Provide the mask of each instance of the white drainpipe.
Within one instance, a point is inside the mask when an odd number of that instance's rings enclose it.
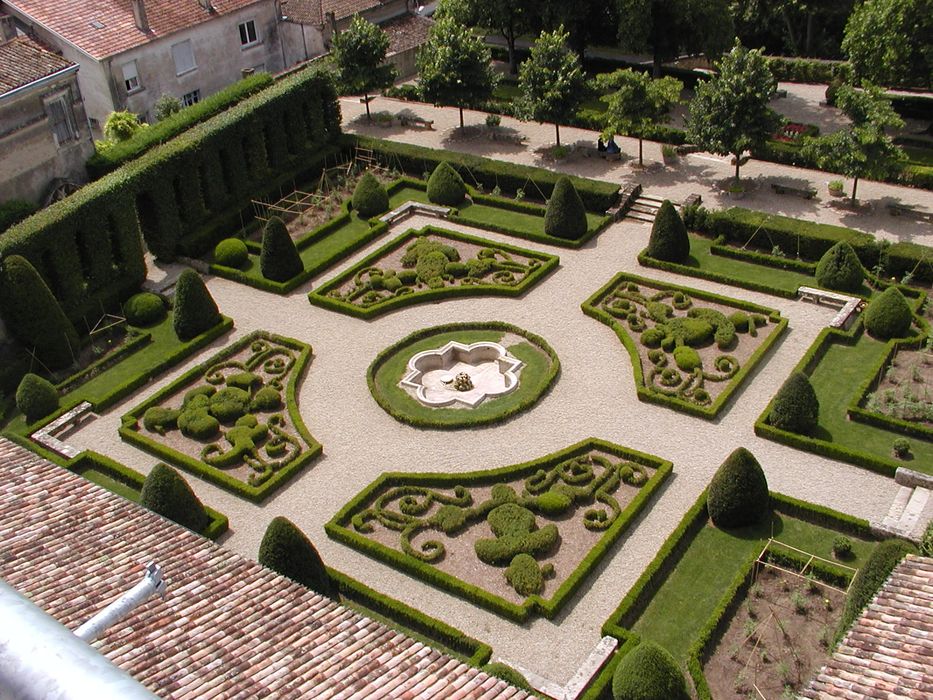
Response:
[[[165,584],[160,567],[153,562],[146,565],[146,572],[144,578],[131,589],[79,627],[74,633],[79,638],[90,644],[107,629],[130,613],[154,594],[164,596]]]

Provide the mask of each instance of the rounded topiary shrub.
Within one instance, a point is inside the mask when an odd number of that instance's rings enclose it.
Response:
[[[176,284],[176,289],[173,312],[173,325],[176,335],[180,340],[187,341],[206,331],[221,322],[222,317],[215,302],[198,273],[189,268],[181,273]]]
[[[53,413],[59,406],[59,395],[54,386],[48,380],[29,372],[21,380],[16,391],[15,399],[18,410],[24,415],[28,423],[32,423]]]
[[[141,292],[130,297],[124,304],[124,313],[128,324],[136,326],[148,326],[162,320],[167,312],[164,300],[156,294],[149,292]]]
[[[670,262],[683,262],[689,257],[690,247],[687,229],[679,214],[669,200],[665,200],[659,209],[653,224],[646,253],[649,257]]]
[[[228,238],[219,242],[214,249],[214,260],[219,265],[238,269],[243,267],[248,259],[248,248],[243,240],[236,238]]]
[[[286,282],[303,271],[304,267],[298,252],[285,224],[280,217],[273,216],[267,222],[263,234],[260,261],[261,272],[264,278],[279,282]]]
[[[362,218],[370,218],[389,210],[389,198],[385,187],[370,172],[366,172],[359,180],[352,196],[352,206]]]
[[[615,669],[612,681],[612,695],[615,700],[688,700],[689,696],[684,677],[671,654],[661,647],[651,642],[642,642],[633,650],[624,656]]]
[[[533,690],[528,682],[523,675],[507,664],[500,662],[493,662],[487,664],[480,669],[487,674],[503,680],[513,686],[530,692]]]
[[[872,599],[901,559],[909,553],[913,553],[917,551],[913,545],[903,540],[891,539],[879,544],[853,578],[846,601],[844,611],[839,623],[838,636],[841,637]]]
[[[689,373],[702,366],[702,361],[696,350],[688,346],[678,346],[674,348],[673,354],[675,362],[678,368]]]
[[[428,180],[427,187],[427,193],[429,201],[436,204],[451,206],[456,206],[462,203],[466,195],[466,187],[459,173],[446,161],[442,161],[436,167]]]
[[[315,547],[299,528],[286,518],[279,516],[271,520],[261,543],[258,556],[259,563],[325,596],[339,601],[339,596],[336,585],[331,579]]]
[[[140,504],[161,515],[195,532],[201,532],[208,525],[209,517],[204,507],[181,475],[174,469],[164,464],[157,464],[146,478],[140,496]]]
[[[872,299],[865,312],[864,321],[866,329],[872,336],[883,340],[906,336],[910,330],[912,319],[912,314],[909,304],[897,287],[891,286],[878,296]]]
[[[818,284],[822,287],[839,291],[856,292],[861,288],[864,278],[863,268],[853,248],[845,241],[840,241],[833,246],[822,256],[817,265],[815,274]]]
[[[576,240],[582,237],[587,231],[587,222],[585,209],[581,197],[568,177],[562,177],[557,182],[547,205],[544,223],[545,234],[569,240]]]
[[[710,517],[716,526],[722,528],[736,528],[758,523],[770,510],[770,495],[764,472],[755,457],[746,449],[740,447],[731,453],[719,468],[710,483],[707,494],[707,509]]]
[[[770,424],[780,429],[801,434],[809,434],[817,425],[819,414],[819,404],[817,396],[807,375],[798,371],[790,375],[776,394],[768,420]]]

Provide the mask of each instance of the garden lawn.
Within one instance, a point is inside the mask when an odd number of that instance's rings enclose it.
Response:
[[[141,495],[140,487],[131,485],[93,466],[74,470],[74,471],[93,483],[134,503],[138,503]]]
[[[831,545],[840,532],[775,512],[773,523],[768,523],[727,532],[708,525],[698,532],[673,570],[662,583],[632,628],[634,632],[668,649],[677,660],[685,662],[690,648],[716,608],[718,603],[742,568],[759,554],[771,536],[784,543],[824,558],[831,559]],[[853,545],[853,558],[841,563],[856,568],[862,566],[876,544],[847,534]]]

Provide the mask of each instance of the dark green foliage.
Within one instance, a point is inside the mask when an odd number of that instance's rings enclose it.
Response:
[[[28,260],[18,255],[10,255],[2,260],[2,279],[0,285],[0,302],[9,330],[29,351],[34,349],[38,359],[52,369],[58,369],[70,365],[78,349],[78,337],[74,327],[65,315],[57,300],[41,276]]]
[[[446,161],[442,161],[435,168],[428,180],[427,187],[428,200],[436,204],[451,206],[456,206],[462,203],[466,195],[466,187],[459,173]]]
[[[282,404],[281,396],[277,390],[269,385],[258,390],[251,401],[250,409],[256,411],[263,411],[265,412],[278,410]]]
[[[244,241],[237,238],[228,238],[219,242],[214,250],[214,259],[217,264],[234,268],[240,268],[245,264],[248,259],[248,250]]]
[[[535,507],[541,514],[552,516],[559,515],[564,512],[572,505],[573,501],[569,495],[560,491],[554,490],[549,490],[539,495],[535,498]]]
[[[585,209],[581,198],[568,177],[562,177],[557,183],[548,202],[545,215],[544,228],[546,235],[572,240],[580,239],[587,231],[588,226]]]
[[[702,362],[700,357],[696,350],[688,346],[679,346],[674,348],[673,354],[675,362],[678,368],[687,372],[691,372],[695,369],[702,366]]]
[[[919,549],[920,554],[927,557],[933,557],[933,519],[928,524],[921,539]]]
[[[0,233],[31,215],[37,210],[36,206],[28,201],[13,199],[0,204]]]
[[[690,250],[688,234],[682,219],[669,200],[665,200],[660,207],[653,224],[646,253],[651,257],[670,262],[683,262],[688,258]]]
[[[840,535],[833,539],[832,550],[834,557],[841,560],[845,560],[851,557],[852,553],[852,542],[850,538]]]
[[[155,466],[146,478],[140,496],[140,504],[161,515],[195,532],[201,532],[208,524],[209,518],[202,504],[183,477],[173,468],[161,463]]]
[[[707,509],[711,519],[717,527],[728,529],[751,525],[761,520],[770,510],[770,499],[768,485],[762,468],[750,451],[740,447],[733,451],[719,468],[710,483],[707,496]]]
[[[130,325],[145,327],[162,320],[166,314],[166,308],[165,303],[161,297],[151,292],[141,292],[129,298],[124,304],[123,310],[127,321]]]
[[[167,430],[171,430],[176,428],[178,419],[180,412],[179,410],[156,406],[148,409],[143,416],[143,425],[149,431],[164,435]]]
[[[633,650],[624,656],[615,669],[612,682],[612,692],[614,700],[689,700],[685,679],[671,654],[661,647],[651,642],[643,641]]]
[[[416,266],[416,272],[420,281],[429,284],[431,280],[442,277],[448,262],[447,258],[442,252],[434,250],[422,255],[418,258]]]
[[[818,262],[816,269],[816,278],[819,285],[825,288],[841,291],[856,292],[861,288],[864,277],[862,266],[853,248],[846,241],[840,241],[827,251]]]
[[[884,340],[906,336],[910,329],[912,321],[912,313],[909,305],[903,295],[897,287],[891,286],[878,296],[872,299],[864,313],[864,321],[866,330],[874,337]]]
[[[406,268],[411,268],[416,267],[418,260],[422,257],[434,251],[441,251],[448,260],[453,262],[460,260],[459,253],[455,247],[432,240],[426,237],[419,237],[416,241],[408,246],[405,253],[401,259],[401,264]],[[404,272],[398,274],[404,283],[409,284],[415,281],[415,277],[407,278]]]
[[[352,205],[361,218],[370,218],[389,210],[389,198],[385,187],[367,170],[356,185],[352,198]]]
[[[915,547],[906,541],[894,539],[881,542],[872,553],[865,564],[853,578],[846,601],[845,608],[838,629],[838,637],[843,635],[879,590],[895,567],[906,554],[916,552]]]
[[[293,241],[284,223],[279,217],[273,216],[268,221],[264,229],[260,259],[260,265],[262,274],[265,278],[280,282],[285,282],[303,271],[303,264]]]
[[[180,340],[187,341],[204,332],[221,322],[222,318],[215,302],[198,273],[191,269],[186,269],[180,275],[176,284],[176,289],[173,312],[173,329]]]
[[[524,553],[519,553],[512,560],[505,573],[506,580],[518,594],[524,596],[536,595],[543,591],[545,578],[553,574],[553,565],[545,564],[542,568],[531,555]]]
[[[504,566],[510,563],[517,554],[524,553],[532,555],[542,554],[550,550],[559,540],[559,534],[556,525],[551,524],[537,530],[534,513],[526,508],[513,503],[505,503],[494,508],[487,517],[488,524],[496,537],[492,539],[478,539],[473,547],[479,559],[485,563],[497,566]]]
[[[528,682],[523,675],[507,664],[500,662],[487,663],[481,670],[490,675],[505,681],[511,685],[530,692],[533,690]]]
[[[325,596],[339,601],[338,589],[329,576],[319,554],[311,542],[297,526],[285,517],[277,516],[270,522],[259,548],[258,559],[259,563]]]
[[[240,388],[228,386],[214,393],[210,399],[209,412],[222,423],[232,423],[246,414],[250,404],[250,393]]]
[[[25,416],[27,423],[32,423],[51,414],[59,408],[59,395],[54,386],[47,380],[32,373],[27,373],[22,379],[17,389],[15,398],[17,407],[21,413]]]
[[[790,375],[776,394],[768,420],[770,424],[782,430],[800,434],[809,434],[817,425],[819,414],[819,402],[808,376],[798,371]]]

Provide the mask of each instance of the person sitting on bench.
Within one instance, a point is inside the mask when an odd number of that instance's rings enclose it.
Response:
[[[605,148],[606,154],[620,154],[621,150],[614,140],[614,136],[607,141]]]
[[[597,151],[601,153],[606,151],[606,146],[602,138],[600,137],[599,136],[597,143]]]

